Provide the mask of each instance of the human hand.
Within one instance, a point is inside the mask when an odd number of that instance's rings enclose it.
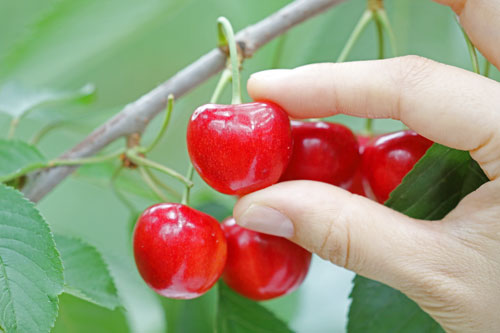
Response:
[[[469,151],[491,181],[463,199],[457,207],[440,221],[426,221],[413,219],[372,201],[327,184],[308,181],[296,181],[280,183],[241,198],[234,209],[234,216],[239,224],[248,228],[288,238],[325,259],[400,290],[414,300],[449,332],[500,332],[500,202],[500,84],[470,72],[414,56],[386,60],[336,64],[314,64],[291,70],[276,70],[257,73],[248,82],[248,92],[255,100],[269,100],[283,106],[293,118],[323,117],[343,113],[359,117],[399,119],[409,127],[429,139],[453,148]],[[500,1],[486,0],[453,1],[439,0],[455,9],[473,42],[496,67],[500,69]]]

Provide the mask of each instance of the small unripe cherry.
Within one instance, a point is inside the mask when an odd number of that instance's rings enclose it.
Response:
[[[311,258],[311,253],[285,238],[269,235],[243,228],[236,224],[234,218],[228,218],[223,222],[222,227],[227,240],[228,248],[228,256],[226,266],[222,278],[230,287],[239,293],[251,299],[258,300],[266,300],[278,297],[291,292],[298,288],[305,278],[309,269]]]
[[[134,255],[138,270],[144,280],[154,291],[163,296],[178,299],[189,299],[197,297],[209,290],[219,278],[224,268],[227,255],[227,246],[225,238],[219,223],[212,217],[185,205],[174,203],[160,203],[152,206],[145,210],[139,218],[134,230],[133,241]]]

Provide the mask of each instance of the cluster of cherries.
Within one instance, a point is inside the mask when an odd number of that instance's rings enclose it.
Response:
[[[187,129],[187,146],[192,163],[199,174],[211,187],[225,194],[241,196],[282,181],[301,179],[319,181],[342,187],[352,192],[383,202],[430,146],[432,142],[409,130],[387,134],[377,137],[355,136],[349,128],[339,124],[320,121],[290,121],[285,111],[275,104],[263,102],[234,105],[222,105],[210,104],[199,107],[192,115]],[[266,300],[294,291],[304,280],[310,265],[311,253],[286,239],[249,230],[236,225],[233,218],[226,219],[221,225],[212,217],[182,204],[164,203],[149,207],[139,218],[134,233],[134,253],[138,269],[146,283],[159,294],[170,298],[187,299],[197,297],[209,290],[221,276],[228,285],[241,294],[254,300]]]

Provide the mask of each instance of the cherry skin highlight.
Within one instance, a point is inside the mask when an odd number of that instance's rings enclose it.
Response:
[[[355,136],[349,128],[340,124],[325,122],[313,122],[291,121],[292,133],[294,143],[292,157],[280,181],[295,180],[314,180],[345,187],[349,185],[360,161],[358,143]]]
[[[227,244],[222,230],[218,222],[212,217],[182,204],[172,203],[162,203],[150,207],[144,211],[138,220],[134,230],[133,241],[134,254],[137,267],[143,279],[154,291],[163,296],[178,299],[190,299],[200,296],[211,288],[219,278],[224,268],[227,255]]]
[[[388,199],[390,194],[401,182],[404,177],[413,167],[416,163],[426,152],[433,142],[423,137],[411,130],[406,130],[382,135],[375,138],[366,146],[363,155],[362,168],[364,189],[368,196],[373,198],[382,203]]]
[[[291,292],[298,288],[305,278],[309,268],[312,254],[285,238],[260,233],[238,226],[233,218],[227,218],[222,225],[228,243],[228,255],[225,269],[222,278],[231,288],[250,299],[257,300],[266,300],[278,297]]]
[[[232,195],[244,195],[271,185],[277,182],[287,165],[292,151],[292,139],[289,119],[285,111],[275,104],[264,102],[246,103],[248,104],[227,105],[207,104],[196,109],[189,122],[187,132],[187,147],[192,163],[199,174],[206,183],[219,192]]]
[[[363,187],[363,180],[362,167],[361,162],[352,178],[351,184],[346,188],[352,193],[357,194],[363,196],[367,196]],[[368,143],[371,139],[371,137],[359,134],[356,136],[359,146],[359,153],[362,159],[365,148]]]

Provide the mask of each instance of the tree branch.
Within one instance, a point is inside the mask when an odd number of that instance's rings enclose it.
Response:
[[[137,100],[125,106],[123,110],[95,130],[80,143],[60,157],[60,159],[73,159],[87,157],[95,154],[110,143],[122,137],[139,132],[143,132],[151,119],[164,109],[169,94],[173,94],[177,99],[225,68],[226,55],[218,49],[213,49],[193,63],[180,71],[171,78]],[[278,11],[259,22],[242,30],[236,35],[236,39],[242,50],[244,58],[250,57],[262,46],[278,36],[284,33],[292,27],[345,0],[296,0]],[[28,186],[24,191],[27,197],[34,201],[38,201],[42,198],[66,177],[74,171],[76,167],[59,166],[42,171],[34,175]]]

